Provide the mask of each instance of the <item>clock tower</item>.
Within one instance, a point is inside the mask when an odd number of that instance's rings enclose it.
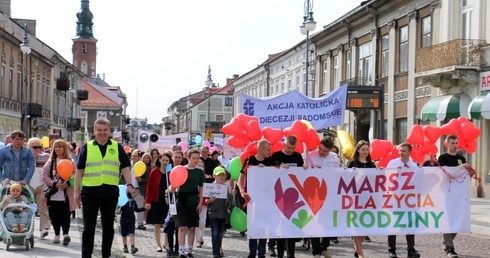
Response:
[[[84,73],[86,77],[91,78],[96,78],[96,71],[97,39],[93,35],[93,15],[89,8],[89,0],[81,0],[81,7],[80,11],[76,14],[77,18],[76,36],[73,40],[72,50],[73,58],[73,65],[75,66]]]

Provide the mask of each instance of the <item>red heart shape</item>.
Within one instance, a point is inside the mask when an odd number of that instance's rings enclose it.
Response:
[[[306,178],[302,186],[299,181],[295,175],[289,173],[289,176],[309,206],[315,216],[319,211],[323,205],[327,197],[327,187],[326,182],[322,179],[321,185],[317,177],[311,176]]]

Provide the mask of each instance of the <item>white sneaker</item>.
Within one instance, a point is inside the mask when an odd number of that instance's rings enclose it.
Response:
[[[327,251],[329,250],[324,250],[326,251],[322,251],[323,256],[326,258],[332,258],[331,254]]]
[[[46,237],[46,235],[47,237],[49,233],[48,232],[46,229],[42,229],[40,233],[40,235],[42,239]]]

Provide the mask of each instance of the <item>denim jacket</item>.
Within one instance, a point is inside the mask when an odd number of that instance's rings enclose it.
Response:
[[[19,166],[19,180],[23,180],[29,183],[34,173],[35,167],[34,156],[32,152],[29,148],[23,146],[20,151],[20,164],[15,164],[16,159],[11,145],[10,145],[0,149],[0,182],[7,178],[12,180],[14,178],[13,174],[15,170],[14,171],[14,166]]]

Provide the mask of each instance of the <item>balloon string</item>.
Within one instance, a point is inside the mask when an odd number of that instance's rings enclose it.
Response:
[[[431,158],[434,162],[449,179],[449,187],[448,192],[450,192],[451,186],[451,179],[459,183],[463,183],[465,179],[469,174],[470,176],[470,178],[474,178],[477,182],[479,185],[481,182],[481,178],[477,177],[476,172],[472,166],[471,166],[467,169],[468,173],[467,173],[463,176],[459,177],[462,179],[461,181],[456,178],[447,172],[440,164],[437,159],[433,156],[431,156]]]

